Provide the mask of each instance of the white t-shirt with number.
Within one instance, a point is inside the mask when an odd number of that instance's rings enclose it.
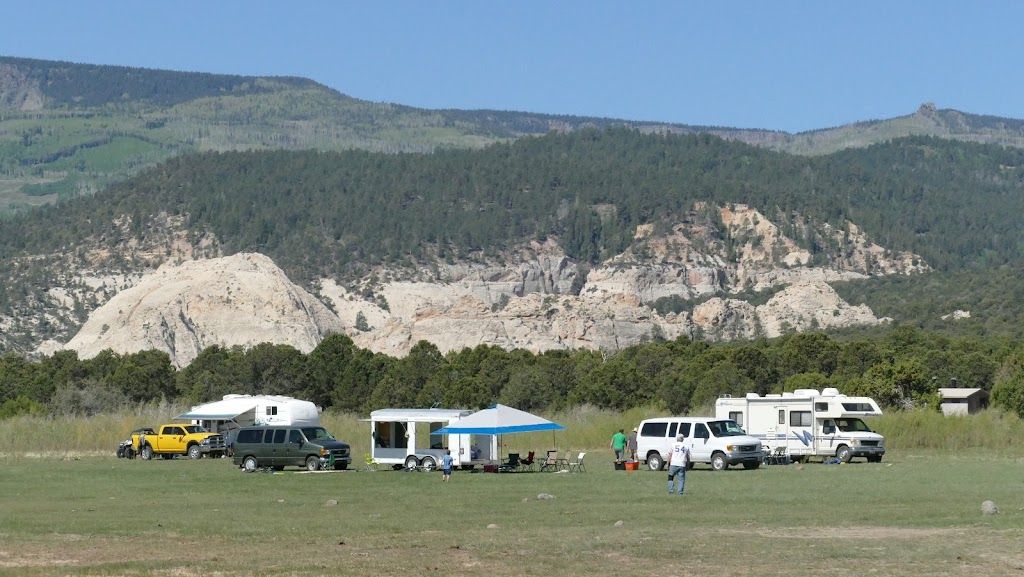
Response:
[[[672,446],[670,460],[669,462],[670,466],[680,466],[684,467],[687,466],[690,460],[690,450],[686,444],[682,442],[674,442]]]

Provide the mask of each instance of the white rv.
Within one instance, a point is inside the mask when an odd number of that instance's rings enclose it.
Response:
[[[721,397],[716,402],[716,417],[735,420],[751,435],[760,439],[767,450],[774,451],[781,447],[794,460],[805,460],[809,457],[836,457],[845,463],[854,457],[863,457],[872,462],[880,462],[885,452],[884,437],[872,431],[863,421],[862,417],[882,415],[881,410],[875,401],[867,397],[847,397],[834,388],[825,388],[822,392],[812,389],[798,389],[790,393],[760,395],[749,392],[745,398]]]
[[[434,432],[475,412],[470,410],[432,408],[428,409],[397,409],[393,408],[373,411],[369,420],[371,437],[371,458],[374,463],[392,465],[396,467],[434,469],[438,467],[446,450],[450,450],[456,467],[471,468],[475,465],[489,463],[497,452],[494,446],[495,437],[488,435],[475,435],[465,434],[439,435]]]
[[[186,420],[210,430],[224,434],[228,447],[232,447],[238,428],[252,426],[320,426],[320,412],[312,402],[285,396],[271,395],[250,395],[230,394],[224,396],[222,400],[195,406],[189,411],[174,418],[178,420]]]

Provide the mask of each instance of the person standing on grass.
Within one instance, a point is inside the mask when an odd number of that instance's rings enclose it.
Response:
[[[667,488],[670,495],[673,493],[673,482],[675,479],[676,493],[682,495],[684,490],[686,470],[690,462],[690,449],[685,443],[685,436],[681,434],[676,437],[676,442],[672,444],[671,455],[669,459],[668,480]]]
[[[628,441],[623,429],[619,429],[618,432],[613,435],[611,441],[610,446],[613,450],[615,454],[615,462],[619,463],[623,461],[623,455]]]
[[[442,480],[444,482],[449,482],[452,472],[453,464],[453,458],[451,455],[450,450],[446,450],[441,459],[442,473],[443,473]]]
[[[628,438],[627,447],[629,452],[630,460],[635,462],[637,459],[637,451],[638,447],[637,442],[637,430],[638,429],[634,428]]]

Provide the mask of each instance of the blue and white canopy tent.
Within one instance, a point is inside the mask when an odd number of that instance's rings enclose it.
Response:
[[[433,434],[465,434],[488,435],[493,437],[491,456],[499,455],[498,449],[501,435],[531,432],[565,430],[564,426],[530,413],[499,404],[495,405],[464,417],[434,432]]]

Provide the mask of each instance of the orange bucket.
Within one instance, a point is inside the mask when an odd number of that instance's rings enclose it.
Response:
[[[639,461],[628,461],[626,462],[625,463],[625,469],[628,471],[633,471],[638,470]]]

